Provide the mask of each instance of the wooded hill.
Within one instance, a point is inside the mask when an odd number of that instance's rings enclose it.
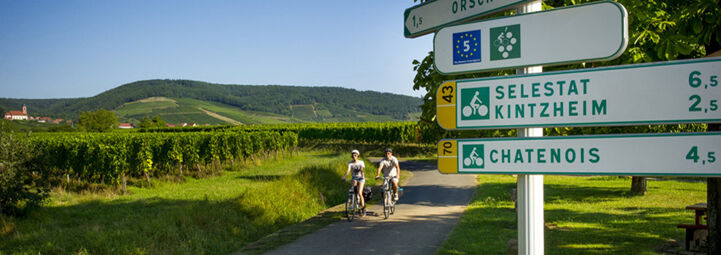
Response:
[[[191,122],[215,124],[220,123],[233,123],[228,118],[244,123],[267,123],[262,119],[271,119],[281,122],[316,122],[416,120],[420,112],[421,99],[408,96],[370,91],[364,91],[335,87],[306,87],[271,85],[258,86],[254,85],[225,85],[186,80],[147,80],[126,84],[89,98],[61,99],[18,99],[0,98],[0,109],[19,109],[23,103],[27,105],[31,116],[50,116],[56,118],[77,119],[81,112],[102,109],[115,111],[119,116],[121,121],[136,121],[143,117],[151,117],[155,115],[167,115],[171,123],[176,119]],[[192,115],[208,115],[197,120]],[[158,105],[158,102],[172,102],[167,105]],[[148,100],[148,98],[160,98],[160,100]],[[208,118],[216,120],[207,122]],[[261,117],[254,119],[250,116]],[[129,107],[135,110],[128,111]]]

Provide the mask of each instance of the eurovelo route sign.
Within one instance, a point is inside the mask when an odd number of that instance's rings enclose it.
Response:
[[[413,38],[437,31],[441,26],[468,20],[511,8],[515,5],[530,0],[437,0],[433,1],[427,1],[422,4],[406,9],[404,13],[404,34],[406,38]]]
[[[459,140],[445,139],[438,142],[438,169],[443,174],[531,174],[596,175],[685,176],[721,176],[721,132],[708,133],[664,134],[613,135],[593,136],[572,136],[520,138],[463,139]]]
[[[443,83],[436,93],[437,121],[441,127],[448,130],[564,126],[586,126],[713,122],[721,122],[721,57],[710,58],[572,70],[564,71],[452,81]]]
[[[607,1],[601,1],[538,12],[503,17],[442,28],[434,36],[434,67],[440,74],[454,74],[514,68],[523,66],[554,65],[587,61],[601,61],[613,59],[621,55],[627,46],[628,36],[628,22],[627,12],[621,4]]]

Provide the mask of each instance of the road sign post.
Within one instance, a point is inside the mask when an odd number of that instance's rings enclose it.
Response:
[[[701,176],[716,177],[721,176],[721,132],[708,132],[706,133],[677,133],[580,136],[536,137],[473,139],[443,139],[438,144],[439,160],[439,169],[440,173],[479,174],[547,174],[572,175],[621,175],[644,176]]]
[[[544,202],[543,175],[533,175],[521,174],[517,176],[517,208],[518,254],[527,255],[544,254],[545,250],[544,215]],[[520,25],[510,26],[508,31],[500,31],[500,28],[491,29],[491,34],[499,34],[499,39],[503,37],[511,41],[505,42],[505,49],[496,51],[492,51],[491,59],[502,59],[516,57],[520,57],[520,50],[521,42],[513,36],[514,33],[520,36]],[[540,0],[536,0],[525,4],[521,6],[516,10],[517,14],[521,14],[533,12],[537,12],[542,10],[542,4]],[[516,130],[519,137],[543,137],[543,128],[524,128]],[[541,73],[543,68],[542,66],[535,66],[515,70],[517,74],[524,74]],[[514,44],[514,39],[517,47],[516,51],[509,48]]]
[[[587,61],[601,61],[613,59],[621,55],[626,47],[628,39],[628,28],[627,13],[624,7],[618,3],[607,1],[601,1],[555,9],[547,11],[522,14],[441,28],[434,37],[434,69],[443,74],[453,74],[541,65],[545,66]]]
[[[461,22],[480,17],[511,8],[515,5],[529,0],[437,0],[435,1],[427,1],[422,4],[406,9],[404,13],[404,35],[408,38],[413,38],[437,31],[443,26]]]
[[[439,125],[447,130],[563,126],[586,126],[721,122],[721,84],[721,58],[700,59],[583,69],[555,72],[452,81],[442,84],[437,92],[437,117]]]

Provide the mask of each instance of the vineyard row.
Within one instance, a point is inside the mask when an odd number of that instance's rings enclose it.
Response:
[[[71,133],[33,136],[30,140],[35,152],[34,168],[49,176],[66,176],[92,182],[121,181],[127,176],[145,176],[150,182],[150,176],[178,173],[182,176],[182,171],[202,171],[202,166],[213,165],[217,169],[219,164],[253,160],[259,157],[289,153],[296,149],[298,141],[297,133],[291,132],[258,131],[253,132],[224,131],[220,132],[173,133],[87,133],[83,134]]]
[[[172,128],[160,128],[144,129],[139,132],[156,133],[200,132],[217,131],[237,131],[252,132],[259,131],[292,132],[297,133],[299,139],[320,140],[341,140],[355,142],[392,144],[397,143],[434,143],[438,141],[424,141],[422,131],[415,122],[394,122],[384,123],[368,122],[366,123],[318,123],[284,124],[251,125],[229,126],[194,127]]]

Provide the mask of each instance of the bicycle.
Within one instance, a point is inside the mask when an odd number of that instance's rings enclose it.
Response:
[[[351,180],[351,186],[349,189],[348,197],[345,206],[345,211],[347,219],[350,223],[353,220],[356,214],[360,216],[362,213],[362,209],[363,209],[360,205],[360,199],[358,190],[358,186],[354,186]]]
[[[395,205],[396,201],[394,201],[393,197],[393,193],[391,179],[394,177],[383,177],[383,183],[382,185],[383,195],[384,215],[385,219],[389,218],[389,215],[394,214],[395,210]]]

